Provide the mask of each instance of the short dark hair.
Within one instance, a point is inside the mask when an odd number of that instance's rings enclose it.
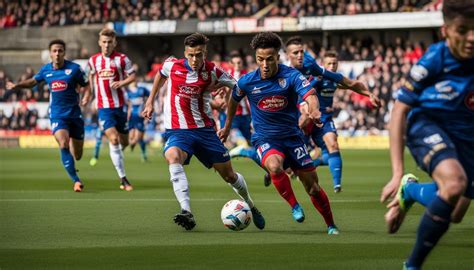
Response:
[[[473,18],[474,16],[474,5],[472,0],[444,0],[443,3],[442,14],[443,12],[443,18],[445,22],[451,21],[457,17],[469,18]]]
[[[51,41],[50,42],[48,47],[50,51],[52,49],[50,48],[54,45],[62,45],[65,51],[66,49],[66,43],[61,39],[55,39]]]
[[[285,47],[288,47],[290,45],[302,45],[303,43],[301,36],[293,36],[289,38],[288,39],[285,44]]]
[[[234,52],[236,53],[232,53],[230,56],[230,59],[237,58],[242,58],[242,56],[238,53]]]
[[[205,34],[199,33],[196,32],[188,36],[184,39],[184,44],[185,46],[194,47],[201,45],[205,45],[207,44],[209,40]]]
[[[324,54],[324,57],[331,57],[336,58],[338,57],[338,53],[336,51],[328,50],[330,51],[326,51]]]
[[[250,44],[251,48],[254,50],[260,49],[273,48],[277,51],[279,51],[282,45],[282,41],[280,37],[276,34],[272,32],[260,32],[254,36]]]

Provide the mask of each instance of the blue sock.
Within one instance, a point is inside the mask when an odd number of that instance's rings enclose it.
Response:
[[[146,158],[147,155],[146,150],[146,143],[142,138],[139,142],[139,145],[141,149],[142,153],[142,157],[145,158]]]
[[[413,200],[420,203],[421,204],[426,207],[432,202],[435,197],[436,197],[438,188],[435,182],[434,181],[430,183],[411,183],[405,186],[404,199]]]
[[[321,151],[321,155],[317,159],[313,160],[313,163],[315,167],[320,166],[326,166],[328,165],[329,153],[327,149],[326,148],[322,148]]]
[[[100,150],[102,142],[102,136],[99,137],[101,138],[98,137],[97,136],[96,141],[94,153],[94,158],[98,159],[99,157]]]
[[[243,151],[245,156],[250,158],[259,166],[261,166],[260,160],[257,153],[256,149],[252,147],[251,147],[249,148],[248,148]]]
[[[416,242],[411,254],[406,263],[407,267],[420,267],[429,253],[448,229],[450,224],[450,218],[454,207],[447,203],[438,196],[436,196],[425,211],[418,228]]]
[[[77,175],[74,159],[70,152],[68,148],[61,148],[61,160],[63,165],[73,182],[77,182],[81,180],[79,178]]]
[[[342,159],[339,151],[335,151],[337,152],[330,153],[329,156],[328,160],[329,168],[333,177],[333,186],[337,186],[341,185],[342,167]]]

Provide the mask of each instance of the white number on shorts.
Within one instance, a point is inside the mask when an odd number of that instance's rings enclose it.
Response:
[[[297,159],[301,159],[302,158],[307,154],[308,154],[308,152],[306,148],[307,147],[300,146],[302,147],[298,147],[294,149],[295,154],[296,152],[297,158]]]

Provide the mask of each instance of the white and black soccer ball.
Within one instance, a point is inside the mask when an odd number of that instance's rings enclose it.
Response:
[[[221,211],[221,218],[224,225],[228,228],[235,231],[239,231],[247,228],[250,223],[252,218],[252,214],[250,208],[247,203],[241,200],[231,200],[224,205]]]

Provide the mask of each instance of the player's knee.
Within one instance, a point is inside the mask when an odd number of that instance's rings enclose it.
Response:
[[[58,139],[58,144],[61,149],[69,148],[69,143],[68,141],[64,139],[60,139],[59,141]]]
[[[266,166],[267,169],[270,174],[279,174],[283,172],[285,172],[284,171],[280,163],[276,162],[269,162]]]
[[[328,145],[327,147],[332,151],[337,151],[339,150],[339,146],[337,141],[335,140],[333,141],[331,141]]]
[[[465,175],[463,174],[458,173],[454,173],[450,175],[449,174],[447,181],[444,181],[444,185],[442,185],[442,192],[446,194],[450,200],[452,199],[456,200],[461,197],[464,193],[467,187],[467,179]]]

